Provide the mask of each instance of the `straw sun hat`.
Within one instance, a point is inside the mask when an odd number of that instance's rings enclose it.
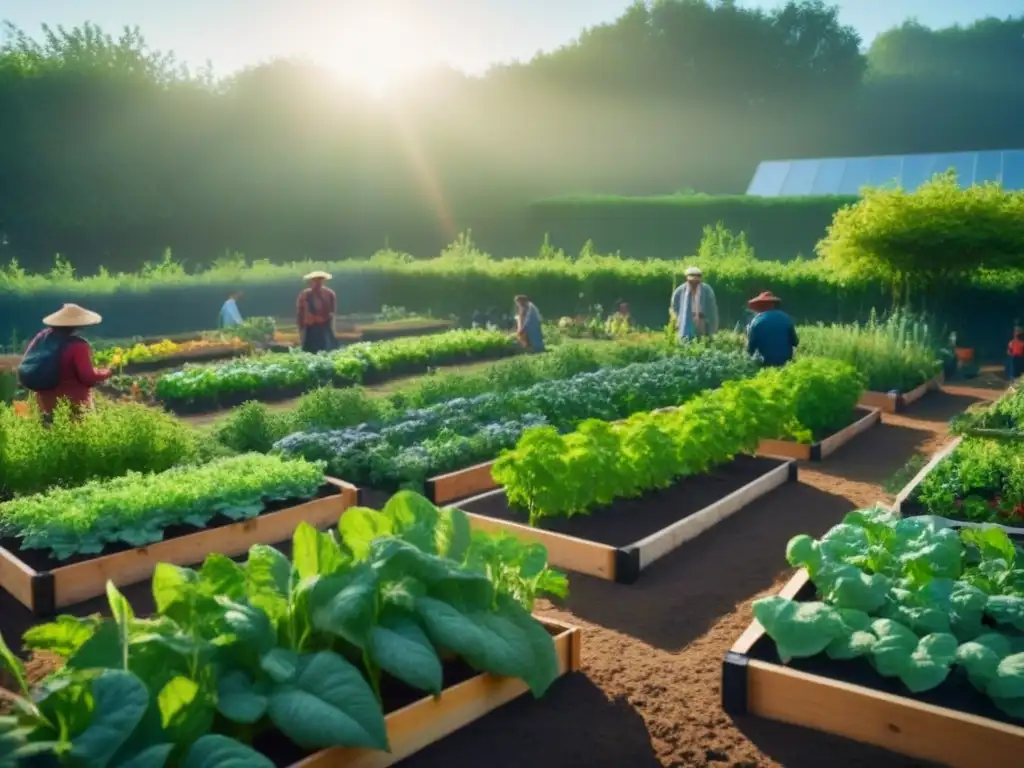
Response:
[[[757,311],[760,309],[772,308],[781,305],[781,299],[768,290],[748,301],[748,307],[752,310]]]
[[[697,277],[702,277],[703,274],[701,269],[694,266],[687,269],[685,273],[686,277],[696,276]]]
[[[76,304],[64,304],[61,309],[43,318],[43,323],[50,327],[68,327],[72,328],[99,325],[102,321],[101,315],[83,308]]]
[[[332,275],[324,271],[320,270],[316,270],[305,275],[303,279],[308,280],[319,279],[328,280],[332,279]]]

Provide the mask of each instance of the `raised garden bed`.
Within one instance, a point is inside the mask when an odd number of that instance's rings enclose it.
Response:
[[[464,663],[456,662],[450,664],[457,673],[457,682],[446,687],[438,697],[425,696],[407,703],[396,697],[400,703],[386,715],[385,720],[391,752],[366,749],[335,748],[300,757],[281,749],[279,744],[258,745],[277,765],[292,768],[387,768],[483,717],[494,710],[528,692],[528,686],[520,679],[473,673]],[[581,661],[582,629],[551,619],[537,617],[553,638],[560,677],[580,669]]]
[[[964,441],[963,436],[953,440],[932,456],[929,461],[899,493],[894,504],[894,510],[903,516],[909,517],[933,514],[916,498],[918,489],[932,471],[951,456]],[[1024,526],[1005,525],[992,521],[984,521],[978,522],[936,515],[947,522],[952,526],[958,528],[991,526],[995,525],[1004,530],[1014,538],[1024,537]]]
[[[938,688],[916,696],[905,692],[898,681],[878,675],[866,661],[833,661],[824,656],[780,662],[775,645],[760,623],[755,620],[727,653],[722,667],[722,708],[732,716],[749,715],[821,731],[954,768],[1017,765],[1024,747],[1024,728],[1012,722],[963,678],[952,678]],[[779,596],[800,601],[815,600],[815,589],[805,570],[799,570]]]
[[[903,411],[909,406],[923,397],[929,392],[940,388],[945,378],[941,373],[911,391],[903,393],[891,392],[878,392],[870,391],[863,393],[858,404],[864,407],[880,409],[884,413],[898,413]]]
[[[121,373],[130,374],[158,371],[184,366],[183,365],[232,359],[249,355],[250,349],[246,346],[228,345],[217,347],[206,347],[183,353],[136,362],[126,363],[121,369]]]
[[[761,440],[758,449],[759,455],[783,457],[807,461],[821,461],[843,445],[881,421],[881,408],[859,406],[851,417],[851,421],[847,426],[826,438],[812,444],[799,443],[792,441],[769,439]]]
[[[703,532],[784,483],[797,480],[797,466],[793,461],[741,456],[703,476],[685,478],[668,489],[646,493],[639,498],[619,500],[590,514],[566,518],[543,518],[542,527],[527,526],[527,512],[509,507],[503,488],[466,499],[456,505],[470,516],[471,525],[478,530],[509,533],[526,542],[542,544],[548,551],[549,562],[553,566],[625,584],[634,583],[642,570]]]
[[[133,548],[125,546],[118,551],[93,557],[77,556],[64,561],[56,561],[40,550],[21,550],[14,539],[0,540],[0,586],[38,616],[50,616],[57,610],[104,594],[108,580],[119,586],[136,583],[150,577],[159,562],[185,566],[201,562],[209,553],[219,553],[231,557],[243,554],[254,544],[274,544],[288,540],[299,523],[305,522],[316,527],[335,525],[347,508],[358,503],[358,493],[355,487],[329,479],[316,499],[297,504],[285,501],[268,504],[259,516],[240,522],[232,522],[227,518],[216,518],[213,524],[201,530],[184,524],[166,530],[164,540],[148,546]]]

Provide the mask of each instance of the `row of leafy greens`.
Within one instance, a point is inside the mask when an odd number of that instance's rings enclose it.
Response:
[[[786,438],[807,443],[825,424],[848,423],[864,382],[852,367],[830,360],[807,358],[778,369],[765,369],[750,379],[729,382],[686,401],[680,408],[638,413],[620,422],[587,419],[575,430],[565,435],[549,425],[528,430],[514,448],[498,458],[491,474],[504,487],[510,503],[528,512],[531,526],[545,517],[579,515],[622,498],[638,497],[646,492],[669,487],[683,477],[703,474],[743,453],[754,453],[762,438]]]
[[[566,595],[565,576],[548,569],[544,547],[471,532],[467,517],[456,510],[439,510],[416,493],[395,494],[382,511],[354,507],[342,518],[337,532],[321,533],[304,523],[294,534],[292,560],[268,546],[253,546],[244,565],[212,554],[197,571],[161,564],[152,579],[157,615],[139,619],[113,584],[107,586],[112,619],[61,617],[26,632],[25,647],[57,654],[67,661],[31,695],[22,668],[5,645],[3,657],[21,687],[16,714],[0,719],[0,764],[32,758],[39,764],[96,768],[218,768],[231,765],[264,768],[273,764],[250,745],[260,734],[276,730],[305,751],[340,746],[389,749],[380,691],[385,675],[426,694],[438,694],[444,686],[444,655],[454,653],[476,670],[524,679],[535,696],[542,696],[559,673],[552,636],[529,612],[537,594]]]
[[[930,516],[902,517],[888,509],[876,508],[852,512],[817,541],[804,534],[791,539],[786,550],[789,564],[806,569],[821,601],[801,602],[777,596],[755,601],[752,611],[776,646],[781,660],[811,657],[823,653],[833,660],[867,659],[881,676],[899,679],[910,692],[925,692],[943,684],[956,666],[964,669],[971,684],[1011,717],[1024,718],[1024,553],[996,526],[956,529],[940,518]]]

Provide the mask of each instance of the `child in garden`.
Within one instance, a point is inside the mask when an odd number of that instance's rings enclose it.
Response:
[[[1024,374],[1024,329],[1017,325],[1014,329],[1014,334],[1008,346],[1007,376],[1011,381]]]

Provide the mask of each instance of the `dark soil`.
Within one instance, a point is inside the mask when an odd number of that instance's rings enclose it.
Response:
[[[1,538],[0,547],[5,549],[37,572],[51,571],[61,567],[68,566],[136,548],[126,544],[108,546],[100,555],[75,555],[65,560],[57,560],[49,556],[47,550],[35,549],[21,549],[17,538]],[[190,525],[176,525],[165,529],[163,540],[169,540],[233,524],[240,522],[218,514],[207,526],[200,528]],[[259,516],[266,515],[315,500],[338,494],[334,486],[324,485],[312,499],[297,499],[267,502]]]
[[[759,457],[741,456],[705,475],[686,478],[668,489],[649,493],[635,499],[619,500],[608,506],[595,509],[591,514],[541,519],[538,528],[616,547],[623,547],[640,540],[698,512],[717,502],[786,462],[782,460]],[[525,510],[509,506],[504,493],[500,490],[463,502],[458,506],[465,511],[512,522],[527,523],[528,515]]]

